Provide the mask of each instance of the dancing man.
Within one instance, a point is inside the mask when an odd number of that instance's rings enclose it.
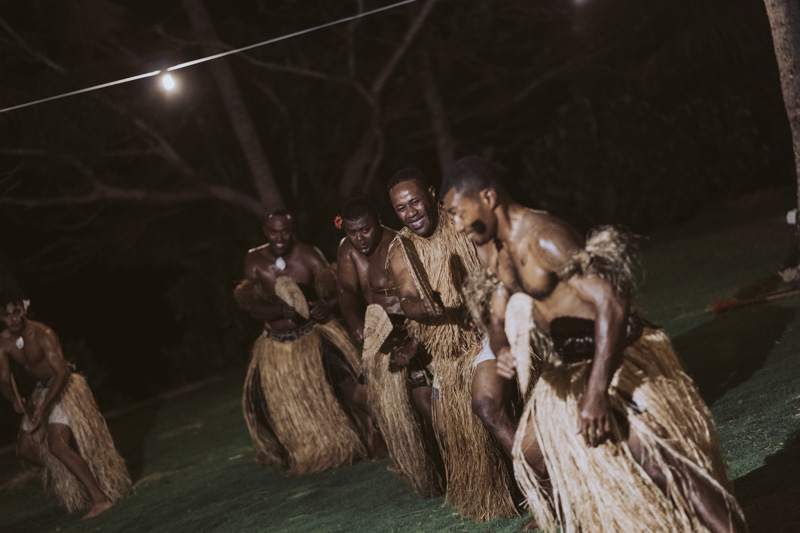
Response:
[[[510,490],[512,481],[504,462],[503,454],[484,425],[494,426],[475,414],[488,414],[482,409],[481,399],[495,392],[485,390],[486,380],[495,382],[494,358],[483,335],[468,327],[469,315],[461,290],[466,278],[481,268],[475,247],[457,231],[449,214],[441,210],[433,188],[428,185],[424,175],[416,169],[405,169],[396,173],[389,182],[389,192],[394,210],[405,226],[392,241],[387,258],[391,283],[407,321],[407,332],[431,354],[435,371],[433,413],[445,465],[448,501],[465,517],[480,520],[511,516],[516,512]],[[491,368],[491,376],[485,374],[487,367]]]
[[[58,338],[52,329],[40,322],[28,319],[27,312],[29,302],[19,289],[3,289],[0,293],[0,318],[7,329],[0,334],[0,393],[13,404],[16,411],[24,415],[17,442],[17,456],[25,462],[42,468],[45,481],[49,479],[60,502],[68,511],[87,510],[84,519],[93,517],[111,507],[112,503],[130,493],[132,485],[125,463],[116,450],[104,420],[83,377],[72,373],[63,356]],[[38,381],[36,387],[28,403],[20,397],[10,369],[10,359],[16,361],[24,371]]]
[[[585,242],[571,226],[546,212],[530,210],[511,200],[491,168],[477,156],[460,159],[447,173],[443,187],[446,209],[452,214],[457,228],[478,245],[493,243],[498,253],[492,266],[506,295],[492,300],[492,314],[503,318],[507,301],[527,293],[531,320],[552,340],[552,348],[521,420],[514,445],[515,472],[539,527],[546,530],[608,532],[628,531],[655,532],[745,532],[743,515],[731,492],[711,415],[691,379],[683,372],[667,336],[640,317],[631,303],[635,292],[635,243],[622,231],[608,227],[599,229]],[[498,373],[510,380],[521,361],[513,356],[507,343],[498,350]]]
[[[311,245],[296,241],[293,220],[288,212],[280,210],[267,215],[263,227],[268,243],[248,252],[244,261],[244,279],[233,292],[239,304],[254,318],[264,323],[264,332],[255,342],[243,392],[243,408],[248,427],[257,449],[256,461],[263,464],[278,462],[286,465],[296,474],[318,472],[354,461],[367,455],[365,443],[371,438],[371,423],[366,412],[354,403],[357,376],[361,371],[358,353],[347,332],[337,321],[328,320],[336,301],[336,290],[319,283],[327,273],[329,265],[320,251]]]
[[[370,409],[386,442],[390,458],[401,474],[423,498],[442,494],[442,480],[437,470],[438,447],[433,434],[431,410],[432,374],[428,367],[430,358],[414,339],[409,338],[403,327],[404,317],[398,298],[389,288],[386,266],[387,252],[397,232],[382,225],[375,205],[365,198],[354,198],[345,203],[341,216],[346,237],[340,244],[338,254],[339,304],[353,336],[366,345],[362,358]],[[365,303],[369,312],[366,316],[375,322],[365,329]]]

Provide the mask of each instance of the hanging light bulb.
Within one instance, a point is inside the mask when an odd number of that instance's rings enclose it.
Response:
[[[172,75],[168,73],[161,76],[161,82],[164,89],[170,92],[174,90],[177,85],[176,81]]]

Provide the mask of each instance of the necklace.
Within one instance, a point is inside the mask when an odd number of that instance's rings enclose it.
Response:
[[[18,337],[15,344],[18,349],[22,350],[24,346],[24,339],[21,335],[20,337]]]
[[[282,271],[286,269],[286,264],[285,260],[281,257],[280,256],[276,259],[275,264],[276,268],[277,268]]]

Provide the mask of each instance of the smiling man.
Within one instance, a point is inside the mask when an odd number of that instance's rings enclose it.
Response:
[[[244,281],[233,291],[237,301],[253,318],[263,322],[264,330],[254,345],[243,394],[243,407],[246,421],[257,450],[256,461],[263,464],[278,462],[285,464],[296,474],[317,472],[348,463],[365,456],[371,425],[368,415],[355,401],[356,380],[361,370],[357,351],[344,328],[330,316],[336,301],[336,293],[329,301],[321,298],[315,282],[330,266],[316,247],[297,241],[292,216],[282,209],[265,217],[263,228],[268,242],[248,252],[244,261]],[[295,288],[287,295],[280,291],[284,287]]]
[[[472,155],[456,162],[444,178],[445,207],[454,217],[456,227],[478,245],[494,245],[497,251],[490,268],[497,274],[502,289],[492,303],[492,317],[502,320],[510,294],[528,294],[535,325],[552,340],[552,354],[544,361],[538,381],[521,420],[514,447],[515,471],[539,526],[546,530],[608,532],[628,531],[673,532],[711,531],[717,533],[746,531],[743,516],[730,488],[710,413],[690,378],[683,372],[667,336],[639,316],[632,304],[635,293],[636,249],[630,237],[617,228],[599,228],[586,242],[569,224],[547,213],[524,208],[507,194],[489,164]],[[499,375],[511,379],[517,369],[506,338],[496,342]],[[553,483],[542,483],[545,472]]]
[[[416,169],[405,169],[396,173],[389,182],[389,194],[394,210],[405,226],[392,241],[387,259],[392,287],[408,320],[407,329],[410,336],[421,344],[432,357],[435,371],[433,411],[447,476],[447,500],[466,518],[485,520],[514,515],[515,510],[510,490],[511,480],[504,463],[504,456],[485,426],[492,428],[491,420],[482,420],[485,392],[482,377],[489,366],[492,380],[496,379],[493,357],[482,335],[468,326],[469,316],[461,290],[466,277],[481,268],[475,247],[455,229],[450,215],[441,210],[433,188],[428,185],[424,175]]]
[[[409,338],[403,327],[405,318],[398,298],[390,289],[386,267],[386,258],[390,244],[396,235],[395,231],[382,225],[375,205],[365,198],[354,198],[345,203],[342,210],[342,224],[346,237],[341,241],[338,253],[339,305],[354,337],[367,345],[373,340],[364,338],[365,306],[379,306],[393,326],[390,334],[377,350],[364,351],[362,360],[370,409],[386,442],[390,457],[399,473],[425,498],[442,494],[442,482],[437,470],[438,449],[432,429],[431,400],[432,375],[428,367],[430,358],[415,340]],[[376,330],[368,330],[365,335],[381,335]]]
[[[16,411],[24,415],[17,442],[17,456],[25,462],[45,469],[60,502],[70,512],[81,509],[87,511],[84,518],[90,518],[108,509],[113,502],[127,495],[132,487],[125,463],[116,450],[103,418],[83,377],[71,372],[62,354],[59,341],[54,331],[42,323],[27,318],[28,302],[20,290],[5,289],[0,292],[0,318],[7,329],[0,334],[0,393],[13,404]],[[24,404],[11,380],[10,359],[14,360],[31,376],[37,380],[36,388],[29,402]]]

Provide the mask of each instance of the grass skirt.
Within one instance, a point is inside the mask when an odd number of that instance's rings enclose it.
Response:
[[[112,503],[128,495],[132,489],[132,484],[124,461],[115,448],[105,421],[99,411],[85,378],[78,374],[71,374],[58,400],[69,419],[69,425],[80,455],[88,465],[101,490]],[[43,475],[45,484],[51,484],[60,503],[70,512],[87,509],[91,506],[92,502],[88,492],[63,463],[51,453],[47,441],[47,431],[40,430],[31,434],[37,451],[44,464]],[[47,395],[48,388],[37,388],[33,395],[33,405],[39,405]]]
[[[578,404],[587,384],[591,367],[589,362],[548,365],[541,375],[519,425],[513,451],[516,478],[527,498],[529,506],[540,528],[546,531],[579,532],[706,532],[693,508],[686,498],[691,481],[683,473],[689,471],[706,479],[725,496],[731,513],[742,513],[731,492],[711,415],[691,379],[683,372],[668,338],[663,332],[647,328],[639,340],[625,350],[623,363],[611,382],[610,395],[613,408],[624,415],[631,431],[639,435],[645,455],[656,463],[667,479],[666,493],[661,491],[634,459],[626,441],[605,442],[596,448],[589,447],[575,430],[578,419]],[[552,488],[552,498],[542,486],[523,456],[522,442],[525,432],[534,430],[543,453]]]
[[[299,339],[283,342],[272,339],[265,332],[256,340],[247,374],[243,396],[243,409],[248,428],[258,451],[264,453],[268,459],[286,464],[294,475],[318,472],[349,463],[366,456],[366,450],[356,425],[346,413],[326,376],[324,357],[335,357],[339,355],[322,353],[326,340],[339,350],[354,377],[360,369],[357,352],[344,329],[336,321],[325,324],[316,324]]]
[[[475,357],[480,352],[483,335],[467,328],[469,313],[461,288],[470,274],[481,268],[474,246],[464,234],[456,230],[452,215],[440,208],[438,228],[430,238],[422,238],[404,227],[391,243],[389,254],[400,253],[422,298],[432,291],[437,294],[444,309],[443,316],[421,321],[407,321],[406,329],[409,335],[422,343],[433,358],[441,401],[441,413],[434,407],[434,425],[444,425],[445,436],[437,436],[445,465],[447,480],[446,499],[463,517],[481,521],[514,516],[516,512],[510,492],[511,480],[504,463],[499,446],[480,420],[472,411],[471,391]]]
[[[390,353],[380,349],[376,354],[363,360],[370,411],[376,422],[386,443],[391,459],[414,490],[425,498],[437,496],[443,493],[442,481],[437,472],[435,463],[426,449],[425,442],[418,417],[412,406],[412,399],[407,385],[405,367],[399,371],[390,371]]]
[[[473,362],[482,345],[478,345],[459,360],[443,362],[435,366],[440,396],[441,413],[434,409],[434,427],[442,422],[445,430],[444,442],[440,442],[447,475],[447,501],[464,517],[479,521],[507,518],[517,514],[510,492],[512,482],[499,447],[482,422],[472,411],[471,389],[474,371]]]

